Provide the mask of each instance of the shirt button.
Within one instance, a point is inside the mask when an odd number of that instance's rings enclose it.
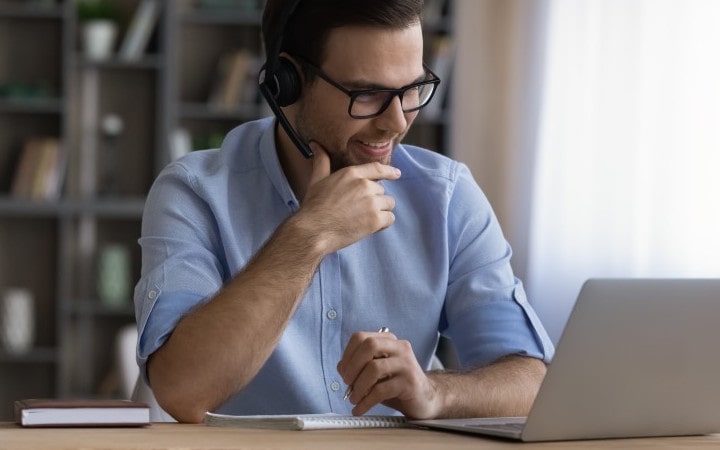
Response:
[[[331,390],[334,391],[339,391],[340,389],[340,385],[337,381],[333,381],[330,385]]]
[[[337,311],[333,309],[330,309],[327,313],[327,318],[331,320],[335,320],[337,317]]]
[[[150,290],[148,294],[148,298],[152,300],[156,298],[157,296],[157,292],[154,290]]]

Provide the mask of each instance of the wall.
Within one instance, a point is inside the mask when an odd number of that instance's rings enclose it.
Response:
[[[451,132],[453,143],[453,157],[468,165],[493,205],[514,252],[513,265],[518,276],[524,279],[526,272],[534,145],[538,119],[540,77],[546,0],[457,0],[455,6],[455,31],[457,50],[454,76],[453,121]]]

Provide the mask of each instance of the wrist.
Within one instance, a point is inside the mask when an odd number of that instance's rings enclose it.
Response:
[[[429,418],[445,418],[453,415],[449,412],[451,409],[450,405],[457,405],[458,400],[455,396],[454,390],[450,388],[451,381],[449,375],[443,372],[435,371],[427,373],[430,387],[430,394],[428,404],[428,412]]]
[[[327,239],[324,235],[328,234],[318,230],[317,224],[311,221],[305,220],[302,213],[297,213],[287,219],[281,226],[278,234],[282,236],[281,239],[286,240],[297,246],[302,246],[305,255],[314,260],[321,260],[326,254],[330,253]]]

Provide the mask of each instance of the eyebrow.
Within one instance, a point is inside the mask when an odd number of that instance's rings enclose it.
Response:
[[[401,89],[426,80],[428,75],[423,69],[423,73],[410,83],[397,88],[379,84],[378,83],[363,81],[364,80],[344,81],[340,83],[349,90],[373,90],[377,89],[390,90]]]

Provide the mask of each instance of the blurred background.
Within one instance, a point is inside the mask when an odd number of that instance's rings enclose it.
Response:
[[[492,203],[514,252],[513,266],[554,340],[558,339],[582,283],[591,277],[718,277],[720,210],[714,202],[720,190],[716,172],[720,164],[720,57],[720,2],[709,0],[426,0],[424,23],[426,60],[443,80],[432,104],[422,111],[406,140],[466,162]],[[255,76],[263,58],[258,34],[263,0],[0,0],[0,420],[12,417],[12,400],[29,397],[128,397],[135,380],[132,292],[140,271],[139,234],[144,197],[157,173],[169,162],[190,151],[218,146],[227,131],[239,124],[268,114],[255,89]]]

